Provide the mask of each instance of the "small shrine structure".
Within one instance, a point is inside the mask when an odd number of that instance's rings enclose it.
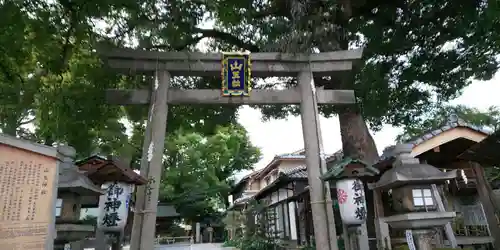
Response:
[[[447,212],[442,208],[443,204],[441,196],[437,190],[436,184],[442,184],[457,177],[457,170],[447,172],[443,172],[431,165],[420,163],[418,159],[411,156],[413,145],[403,144],[395,145],[394,152],[396,157],[392,168],[384,173],[376,183],[369,185],[370,189],[382,190],[386,192],[392,192],[392,204],[397,213],[395,215],[384,217],[385,221],[391,228],[407,230],[406,235],[407,243],[410,249],[415,249],[415,245],[418,250],[430,250],[434,249],[432,241],[438,232],[439,228],[443,228],[451,222],[456,215],[456,212]],[[427,203],[434,204],[433,210],[425,206],[421,207]],[[455,241],[455,238],[451,230],[447,236]],[[422,199],[413,199],[420,196],[425,197]]]
[[[500,131],[493,133],[482,128],[470,125],[453,114],[444,124],[405,143],[408,148],[404,153],[399,145],[386,148],[379,162],[374,165],[382,174],[379,180],[371,184],[373,196],[373,206],[375,231],[379,246],[383,249],[397,249],[414,241],[416,245],[428,240],[433,247],[461,247],[468,248],[476,246],[487,247],[491,244],[496,249],[500,249],[500,231],[491,187],[485,175],[485,168],[498,165],[500,161],[497,151],[500,146],[498,142]],[[434,221],[448,220],[435,233],[432,238],[420,234],[424,228],[414,223],[425,221],[416,219],[414,212],[424,211],[441,217],[435,217]],[[395,221],[406,217],[405,227]],[[413,168],[398,167],[403,161]],[[453,212],[457,215],[454,217],[443,212]],[[456,178],[451,177],[455,172]],[[445,218],[449,215],[453,218]],[[406,230],[412,230],[411,234]]]
[[[103,194],[99,196],[89,197],[85,200],[85,208],[98,208],[97,219],[97,223],[96,242],[93,244],[97,250],[101,249],[105,246],[107,242],[111,242],[114,250],[119,248],[126,235],[130,233],[133,219],[132,204],[133,200],[132,197],[136,186],[147,184],[147,180],[139,174],[134,171],[124,162],[117,157],[111,156],[106,158],[95,155],[77,162],[78,169],[96,185],[100,186],[103,190]],[[109,237],[104,237],[106,233]]]

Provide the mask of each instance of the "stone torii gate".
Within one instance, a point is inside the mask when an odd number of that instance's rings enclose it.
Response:
[[[154,86],[149,90],[107,90],[107,103],[118,105],[150,104],[150,108],[143,147],[141,166],[141,174],[149,179],[149,185],[137,189],[135,212],[131,242],[131,250],[154,250],[154,245],[159,183],[162,169],[162,161],[167,121],[168,104],[230,104],[234,105],[253,104],[300,104],[302,124],[312,208],[314,229],[317,249],[326,250],[338,250],[330,191],[319,178],[326,169],[319,127],[319,120],[317,104],[325,104],[348,105],[356,102],[353,90],[327,90],[314,88],[313,76],[342,76],[349,74],[356,62],[361,59],[362,49],[313,54],[251,53],[251,76],[261,77],[290,76],[298,78],[299,86],[291,89],[279,90],[253,90],[249,96],[222,96],[220,89],[192,89],[188,90],[169,88],[172,76],[221,76],[221,53],[160,52],[126,49],[108,49],[99,52],[111,68],[127,72],[134,71],[141,73],[154,73],[155,77]]]

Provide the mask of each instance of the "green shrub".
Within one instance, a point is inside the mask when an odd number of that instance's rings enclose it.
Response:
[[[227,240],[223,243],[223,247],[237,247],[238,245],[238,241],[239,243],[238,239],[234,238],[234,239]]]
[[[433,250],[453,250],[457,249],[466,250],[473,250],[469,248],[436,248]]]
[[[392,248],[395,250],[409,250],[409,247],[406,245],[401,245],[396,247]]]

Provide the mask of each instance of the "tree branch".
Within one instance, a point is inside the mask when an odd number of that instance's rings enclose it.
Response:
[[[240,39],[236,36],[219,30],[213,29],[204,29],[196,28],[195,33],[201,34],[190,39],[182,45],[178,46],[173,46],[172,50],[173,49],[179,51],[184,50],[188,47],[196,44],[204,38],[212,38],[224,41],[229,43],[235,46],[248,50],[252,52],[256,52],[261,51],[259,47],[253,44],[244,41]],[[164,49],[170,47],[167,45],[158,45],[156,46],[152,46],[147,49]]]

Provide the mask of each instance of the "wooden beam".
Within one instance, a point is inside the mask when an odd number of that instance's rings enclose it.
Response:
[[[140,50],[123,48],[110,48],[112,49],[102,48],[97,51],[103,56],[109,58],[117,58],[137,60],[150,60],[173,61],[201,61],[205,62],[216,61],[220,63],[222,57],[221,53],[184,52],[164,52]],[[252,53],[251,58],[252,62],[266,61],[279,62],[310,62],[331,61],[354,60],[362,59],[361,58],[364,49],[356,49],[352,50],[345,50],[330,52],[324,52],[315,54],[297,53],[284,53],[274,52]]]
[[[258,104],[298,104],[301,102],[300,91],[296,88],[282,90],[252,90],[250,97],[225,97],[221,95],[221,90],[215,89],[192,89],[188,90],[174,89],[169,89],[168,94],[168,104],[231,104],[235,105]],[[109,104],[121,105],[150,104],[150,94],[149,90],[117,90],[113,89],[106,92],[106,99]],[[319,104],[355,104],[354,90],[330,90],[316,89],[317,100]]]
[[[380,189],[375,189],[370,191],[373,193],[374,219],[375,230],[377,241],[377,249],[392,249],[391,244],[388,225],[383,221],[384,215],[384,206],[382,198],[382,193]]]
[[[103,49],[98,52],[111,68],[129,72],[149,72],[159,70],[167,70],[174,76],[219,76],[221,72],[221,64],[222,54],[218,53],[182,52],[161,52],[126,49]],[[362,49],[358,49],[314,54],[293,54],[271,53],[257,53],[251,54],[252,68],[252,76],[259,77],[288,76],[296,76],[299,72],[311,70],[315,76],[330,75],[335,72],[344,72],[352,70],[355,63],[361,59],[362,55]]]
[[[220,61],[216,63],[214,62],[195,62],[189,61],[165,62],[150,60],[140,60],[108,59],[107,62],[110,67],[125,73],[129,73],[150,72],[158,70],[166,70],[171,72],[172,76],[220,76],[221,72],[221,65]],[[347,72],[353,70],[353,62],[349,61],[335,61],[337,62],[313,63],[285,63],[287,62],[280,63],[276,62],[258,63],[252,62],[252,77],[288,77],[296,76],[298,72],[310,69],[314,72],[314,76],[328,76],[336,72]]]

